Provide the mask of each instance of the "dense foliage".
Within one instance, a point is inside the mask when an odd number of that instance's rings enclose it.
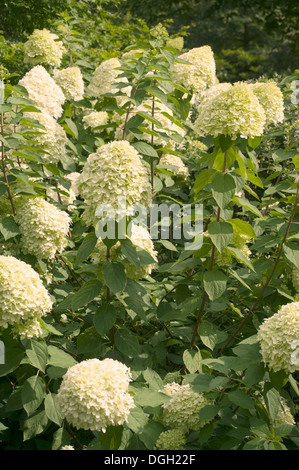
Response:
[[[219,81],[212,48],[204,44],[186,57],[180,38],[170,37],[162,23],[150,30],[143,24],[141,39],[120,48],[114,43],[112,58],[107,50],[97,54],[99,43],[88,49],[76,19],[61,16],[52,32],[44,27],[25,38],[23,48],[28,70],[18,69],[18,77],[1,67],[2,97],[1,101],[0,250],[0,338],[6,350],[0,369],[0,437],[2,449],[149,450],[296,449],[299,443],[298,414],[299,324],[298,277],[299,170],[298,147],[298,71],[282,79],[231,83]],[[154,220],[152,209],[161,205],[166,212]],[[145,224],[138,224],[137,209],[145,209]]]

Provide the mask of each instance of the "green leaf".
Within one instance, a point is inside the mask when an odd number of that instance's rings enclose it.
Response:
[[[211,183],[211,182],[213,178],[217,172],[216,170],[210,168],[208,169],[204,169],[200,171],[195,181],[194,186],[194,192],[196,196],[205,186],[206,186]]]
[[[218,413],[220,411],[220,407],[216,405],[206,405],[206,406],[199,410],[199,419],[203,421],[208,420],[208,421],[213,419]]]
[[[234,226],[232,227],[236,227],[237,231],[240,232],[240,233],[250,237],[250,238],[257,239],[255,232],[251,225],[247,222],[243,220],[233,218],[235,219],[230,219],[226,221]]]
[[[88,281],[72,296],[71,301],[71,305],[74,312],[86,305],[99,295],[103,287],[100,281],[96,279],[93,279]]]
[[[150,407],[154,407],[159,406],[163,404],[170,400],[170,397],[166,395],[165,394],[152,389],[151,389],[144,388],[139,391],[138,392],[134,398],[135,403],[143,407],[149,406]]]
[[[204,275],[203,281],[204,285],[204,288],[209,297],[211,301],[215,300],[223,295],[223,294],[226,290],[227,281],[227,277],[221,271],[217,270],[213,270],[211,271],[207,271]]]
[[[136,142],[132,144],[135,149],[142,155],[153,157],[158,159],[159,157],[155,149],[150,145],[144,142]]]
[[[163,381],[157,372],[149,368],[147,368],[143,373],[144,378],[145,380],[148,384],[150,388],[158,391],[162,389],[163,387]]]
[[[103,450],[116,450],[120,447],[123,431],[123,426],[108,426],[105,433],[103,433],[99,434],[99,439]]]
[[[31,416],[24,420],[23,425],[22,423],[23,435],[23,440],[25,441],[30,439],[43,432],[46,427],[48,423],[48,419],[46,415],[45,411],[34,412]]]
[[[105,283],[114,293],[118,293],[124,289],[126,285],[126,278],[125,269],[123,265],[119,262],[114,262],[106,261],[102,268]]]
[[[243,207],[251,212],[261,218],[263,218],[263,216],[259,209],[251,203],[250,203],[248,199],[240,197],[236,197],[236,195],[233,199],[233,202],[240,205],[242,207]]]
[[[298,269],[299,267],[299,246],[294,243],[292,243],[288,242],[283,245],[283,250],[288,260],[292,262]]]
[[[213,324],[207,321],[202,321],[198,330],[198,333],[204,345],[208,347],[209,349],[213,350],[218,343],[223,341],[227,338],[227,334],[224,332],[220,330]]]
[[[62,368],[67,368],[71,367],[76,364],[77,364],[77,362],[71,355],[55,346],[51,345],[49,346],[48,347],[48,352],[49,356],[48,361],[48,365],[50,365]]]
[[[13,217],[9,217],[2,219],[0,222],[0,230],[5,240],[7,240],[12,238],[16,236],[20,233],[19,228],[19,227],[14,220]]]
[[[183,361],[186,367],[191,374],[193,374],[199,370],[202,357],[200,351],[191,349],[188,349],[184,351],[183,356]]]
[[[254,401],[251,397],[241,390],[235,390],[233,391],[228,393],[228,398],[232,403],[245,409],[254,409],[255,406]]]
[[[77,254],[75,261],[75,265],[80,265],[84,260],[88,258],[88,257],[93,251],[97,242],[97,238],[95,234],[95,233],[92,232],[87,234],[79,248]]]
[[[233,229],[231,225],[229,223],[225,222],[220,222],[214,221],[209,223],[208,227],[208,231],[210,235],[211,239],[213,243],[216,247],[219,252],[222,252],[225,247],[229,244],[232,239],[233,235]]]
[[[42,340],[41,340],[32,339],[28,341],[28,345],[26,349],[26,354],[30,362],[30,364],[44,372],[47,364],[48,355],[48,351],[47,344]]]
[[[28,415],[32,414],[40,405],[42,403],[45,393],[45,385],[41,377],[36,375],[28,378],[22,386],[21,393],[22,400],[23,406],[27,414]]]
[[[63,417],[60,412],[57,408],[54,397],[56,396],[51,393],[47,393],[46,397],[44,402],[46,417],[58,425],[61,426],[61,425],[63,421]]]
[[[94,316],[94,325],[98,333],[103,336],[111,329],[115,322],[117,317],[117,312],[113,305],[109,304],[104,304],[106,305],[101,306],[96,312]]]
[[[127,425],[134,433],[138,433],[147,423],[149,419],[140,406],[136,405],[133,409],[132,408],[128,417]]]
[[[5,362],[4,364],[0,364],[0,377],[3,377],[17,369],[24,356],[24,352],[21,349],[17,348],[12,348],[5,351]]]
[[[222,210],[225,208],[233,198],[235,194],[236,186],[234,178],[230,174],[217,173],[213,179],[211,187],[213,196],[216,202]]]
[[[248,267],[253,271],[255,271],[255,270],[251,262],[242,252],[242,251],[234,247],[228,246],[227,248],[237,260],[244,264]]]
[[[271,420],[275,420],[279,411],[281,408],[281,398],[279,392],[274,388],[270,388],[266,393],[264,399],[265,397],[265,404]]]
[[[78,139],[78,130],[76,125],[70,118],[66,118],[64,123],[62,125],[66,131],[67,133],[71,135],[77,139]]]
[[[116,348],[126,356],[130,357],[134,357],[138,356],[140,348],[139,342],[137,336],[127,330],[121,329],[122,330],[117,330],[115,334],[115,344]]]

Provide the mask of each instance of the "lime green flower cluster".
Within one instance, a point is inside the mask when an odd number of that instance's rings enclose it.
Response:
[[[156,442],[155,448],[158,450],[184,450],[184,447],[186,443],[186,439],[184,431],[180,429],[172,429],[161,433],[157,441]]]
[[[198,108],[198,116],[194,124],[194,131],[197,136],[211,135],[215,137],[221,134],[228,135],[235,140],[239,134],[243,138],[259,136],[263,134],[264,129],[266,122],[266,116],[263,108],[251,87],[244,82],[238,82],[233,85],[226,85],[223,89],[219,90],[215,93],[208,94],[205,99],[203,99]]]
[[[41,64],[49,65],[59,67],[61,62],[62,57],[66,50],[62,42],[57,39],[59,39],[57,35],[52,33],[45,28],[41,30],[37,29],[36,28],[25,43],[24,46],[24,61],[34,65]]]
[[[173,429],[181,429],[183,432],[196,431],[209,422],[208,420],[201,420],[199,417],[199,411],[211,402],[205,398],[203,394],[192,391],[189,384],[184,385],[180,385],[174,382],[173,383],[164,385],[162,392],[171,397],[170,401],[162,405],[163,409],[162,421],[164,425]]]

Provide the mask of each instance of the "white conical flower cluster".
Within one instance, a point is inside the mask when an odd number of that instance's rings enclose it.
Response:
[[[107,124],[109,119],[108,113],[105,111],[93,111],[83,117],[84,127],[85,129],[89,127],[93,128]]]
[[[266,82],[259,82],[249,85],[258,99],[260,103],[264,110],[266,117],[266,125],[273,124],[277,124],[284,121],[284,102],[283,93],[275,82],[270,80]]]
[[[34,65],[40,64],[44,64],[59,67],[61,62],[62,57],[66,50],[62,42],[57,39],[59,39],[57,35],[52,33],[45,28],[41,30],[35,29],[28,39],[24,44],[24,56],[25,62],[28,62]]]
[[[180,429],[185,432],[193,431],[197,431],[207,423],[207,420],[201,420],[199,417],[199,411],[211,402],[205,398],[203,394],[192,391],[189,384],[184,385],[180,385],[174,382],[164,386],[162,392],[171,397],[171,400],[162,405],[163,411],[162,421],[164,425],[174,429]]]
[[[292,302],[282,306],[280,310],[272,316],[265,319],[258,329],[258,339],[260,343],[262,357],[264,362],[275,372],[282,370],[293,372],[299,369],[299,302]]]
[[[188,168],[180,157],[170,154],[164,154],[161,158],[159,162],[159,166],[161,165],[166,167],[166,169],[167,169],[176,176],[181,177],[186,180],[189,176],[189,172]]]
[[[195,93],[199,93],[206,88],[215,84],[216,82],[216,68],[213,51],[212,51],[211,47],[206,45],[198,48],[194,48],[180,55],[178,58],[190,63],[188,64],[177,62],[172,66],[174,81],[183,85],[187,89]]]
[[[68,422],[76,428],[94,431],[106,431],[107,426],[116,426],[124,424],[126,422],[131,409],[135,406],[133,398],[128,392],[128,387],[131,380],[131,376],[130,369],[119,361],[108,358],[103,360],[95,359],[88,359],[71,367],[64,376],[56,397],[56,402],[58,407]]]
[[[40,149],[44,150],[46,152],[42,154],[41,153],[40,157],[45,165],[53,163],[56,164],[64,157],[66,153],[66,149],[67,139],[66,133],[60,124],[50,115],[46,111],[42,111],[41,113],[25,113],[24,112],[25,116],[38,121],[46,129],[39,129],[39,133],[34,135],[34,141]]]
[[[101,215],[97,216],[99,209],[105,212],[105,208],[109,205],[108,210],[110,218],[115,218],[133,214],[135,204],[140,204],[148,207],[151,202],[151,189],[146,168],[142,162],[142,158],[133,147],[126,141],[113,141],[98,148],[97,151],[89,156],[84,166],[81,174],[78,180],[78,189],[86,205],[82,216],[84,221],[89,225],[96,224],[103,216]]]
[[[23,253],[35,255],[39,259],[53,259],[56,253],[61,253],[67,244],[67,237],[72,220],[66,212],[61,210],[41,197],[31,198],[24,204],[20,208],[16,216],[16,221],[19,225],[21,236],[21,240],[20,245]]]
[[[259,136],[263,134],[264,129],[266,122],[266,118],[264,110],[258,99],[249,85],[244,82],[238,82],[233,85],[226,87],[222,90],[207,95],[198,107],[198,116],[194,124],[194,131],[197,136],[211,135],[215,137],[221,134],[229,136],[234,139],[239,135],[244,138]]]
[[[19,85],[25,87],[31,100],[35,101],[38,107],[46,112],[51,116],[58,119],[62,113],[62,106],[65,101],[65,97],[63,92],[43,66],[37,65],[27,72],[23,78],[19,81]]]
[[[88,96],[98,98],[105,94],[110,93],[116,94],[119,90],[112,86],[118,82],[127,82],[127,79],[123,77],[121,79],[117,79],[118,75],[120,75],[121,71],[116,69],[122,66],[120,62],[117,58],[113,58],[104,61],[96,68],[93,74],[90,82],[86,89]],[[126,98],[122,96],[117,96],[117,102],[121,106]],[[120,90],[128,95],[131,89],[128,82],[128,87],[123,88]]]
[[[14,333],[23,337],[31,337],[40,334],[41,330],[39,326],[38,319],[50,311],[52,307],[52,301],[38,274],[30,265],[11,256],[4,256],[0,255],[0,326],[7,328],[9,324],[13,327]]]
[[[80,68],[76,66],[72,66],[61,70],[55,69],[54,72],[54,79],[57,84],[62,90],[67,100],[71,100],[78,101],[83,99],[84,89],[84,83],[82,74]]]

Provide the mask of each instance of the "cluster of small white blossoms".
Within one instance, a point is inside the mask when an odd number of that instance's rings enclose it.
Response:
[[[151,203],[151,187],[149,182],[147,169],[143,164],[141,160],[142,158],[131,144],[126,141],[113,141],[98,148],[96,152],[90,155],[85,163],[81,174],[78,180],[78,189],[86,205],[82,217],[86,224],[96,224],[102,216],[97,217],[97,209],[105,208],[109,203],[108,214],[113,218],[111,210],[114,211],[115,218],[133,214],[133,205],[140,204],[148,207]],[[125,200],[124,204],[121,203]]]
[[[41,30],[35,29],[34,31],[29,37],[27,41],[24,44],[24,60],[34,65],[39,64],[45,64],[58,67],[60,66],[61,61],[63,54],[67,51],[63,45],[62,41],[58,41],[58,36],[52,33],[45,28]]]
[[[65,155],[66,151],[65,147],[67,142],[67,138],[66,134],[64,130],[52,116],[45,111],[40,112],[42,113],[24,113],[24,116],[36,120],[46,128],[44,129],[39,129],[39,133],[35,133],[34,140],[38,147],[45,151],[45,153],[41,154],[40,157],[42,161],[45,165],[53,163],[55,164],[59,162]]]
[[[198,107],[198,115],[194,125],[194,131],[197,136],[211,135],[215,137],[221,134],[228,135],[235,139],[239,135],[245,138],[259,136],[263,134],[266,118],[264,110],[258,99],[249,85],[244,82],[238,82],[225,88],[228,88],[215,93],[208,94]]]
[[[107,124],[109,119],[108,113],[105,111],[93,111],[88,114],[84,116],[83,117],[82,119],[84,123],[84,128],[86,129],[89,127],[93,128]]]
[[[72,66],[61,70],[55,69],[54,72],[54,79],[57,84],[62,90],[67,100],[71,100],[78,101],[83,99],[84,89],[84,83],[82,74],[80,68],[76,66]]]
[[[180,55],[179,58],[190,63],[190,64],[176,62],[172,67],[174,81],[183,85],[187,89],[195,93],[199,93],[206,88],[215,84],[216,82],[216,68],[213,51],[212,51],[211,47],[206,45],[198,48],[194,48]]]
[[[155,449],[160,450],[184,450],[184,446],[186,445],[186,437],[184,432],[180,429],[172,429],[161,433],[155,445]]]
[[[31,198],[23,205],[18,212],[15,219],[19,225],[21,236],[21,241],[20,243],[23,253],[35,255],[39,259],[53,259],[56,253],[61,253],[67,244],[67,235],[72,221],[70,217],[66,212],[61,210],[41,197]]]
[[[292,302],[281,307],[279,311],[272,316],[264,320],[260,326],[258,332],[258,338],[260,345],[261,352],[264,362],[275,372],[282,370],[293,372],[299,369],[299,302]]]
[[[119,240],[115,245],[110,248],[109,253],[109,259],[112,261],[117,261],[122,263],[125,268],[126,276],[131,279],[139,280],[150,275],[152,271],[155,267],[156,263],[142,265],[138,267],[131,263],[123,261],[118,251],[120,244]],[[132,232],[130,237],[128,237],[135,246],[147,251],[157,263],[157,252],[155,250],[150,234],[147,229],[140,225],[132,224]],[[101,238],[99,238],[96,245],[95,250],[92,255],[92,259],[93,263],[104,264],[107,260],[107,248]]]
[[[27,72],[23,78],[19,81],[19,85],[25,87],[31,100],[35,101],[38,107],[46,112],[55,118],[59,118],[62,113],[62,106],[65,101],[65,97],[63,92],[43,66],[37,65]]]
[[[71,450],[75,450],[73,446],[71,445],[66,445],[60,448],[62,449],[59,450],[68,450],[66,451]]]
[[[102,95],[109,93],[116,93],[120,91],[112,86],[119,81],[124,82],[129,81],[124,77],[117,79],[118,75],[121,74],[121,70],[117,70],[121,65],[120,61],[116,58],[112,58],[102,62],[95,70],[86,91],[88,96],[98,98]],[[128,83],[128,87],[122,88],[121,91],[128,95],[131,89]],[[125,97],[120,96],[116,98],[119,105],[123,104]]]
[[[41,329],[38,323],[38,319],[50,311],[52,307],[52,301],[38,274],[30,265],[11,256],[6,256],[0,255],[0,326],[6,328],[10,325],[12,326],[15,334],[24,337],[40,336]]]
[[[185,432],[195,431],[207,424],[209,420],[201,420],[199,417],[199,411],[211,402],[205,398],[203,394],[192,391],[189,384],[184,385],[180,385],[174,382],[166,385],[161,391],[171,397],[170,401],[162,405],[163,409],[162,421],[164,425],[174,429],[180,429]]]
[[[105,432],[107,427],[111,425],[116,426],[124,424],[126,422],[131,409],[135,406],[133,398],[128,392],[128,387],[131,380],[131,374],[130,369],[119,361],[108,358],[103,360],[95,359],[89,359],[81,362],[71,367],[63,377],[61,385],[55,398],[58,407],[68,423],[79,429]]]
[[[73,172],[65,176],[71,183],[70,189],[66,189],[62,184],[58,184],[57,187],[58,192],[53,190],[47,190],[47,196],[51,197],[55,202],[60,202],[68,207],[68,209],[72,209],[74,207],[73,203],[76,199],[78,195],[77,181],[78,181],[80,174],[79,172]],[[68,193],[68,195],[60,193],[62,191]],[[57,195],[59,191],[59,196]]]
[[[168,170],[176,176],[181,177],[185,180],[189,177],[189,172],[188,168],[180,157],[170,154],[164,154],[161,158],[159,162],[159,166],[161,165],[165,166]]]
[[[273,81],[268,81],[266,82],[259,82],[249,85],[258,99],[260,103],[264,110],[266,118],[266,125],[282,123],[284,119],[284,103],[283,94],[277,84]]]

